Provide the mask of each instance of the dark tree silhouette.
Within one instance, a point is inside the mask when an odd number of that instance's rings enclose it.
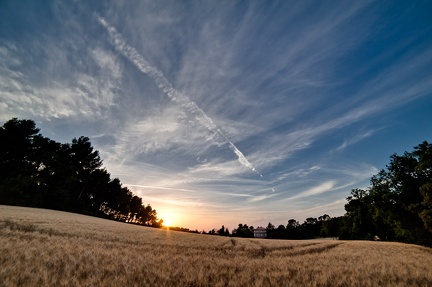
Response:
[[[144,206],[141,198],[135,195],[127,188],[122,186],[119,179],[112,179],[106,169],[102,168],[102,161],[98,151],[94,149],[88,137],[73,138],[70,144],[61,144],[42,136],[33,121],[13,118],[0,127],[0,190],[0,204],[30,206],[57,209],[107,217],[122,221],[146,225],[161,226],[163,220],[158,220],[156,210],[152,209],[150,205]]]
[[[253,226],[250,227],[246,224],[240,224],[242,223],[238,224],[238,228],[232,230],[232,236],[239,237],[252,238],[254,235],[253,228],[254,230]]]
[[[354,189],[352,195],[347,198],[348,202],[345,207],[347,212],[345,236],[354,239],[371,239],[377,236],[382,239],[414,243],[432,246],[431,214],[432,168],[432,145],[425,141],[414,148],[414,152],[406,152],[401,156],[394,154],[390,158],[390,162],[387,167],[371,178],[371,186],[365,190]]]

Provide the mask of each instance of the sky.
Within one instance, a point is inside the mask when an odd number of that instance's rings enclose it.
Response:
[[[155,209],[160,217],[172,225],[201,230],[217,229],[224,225],[231,230],[240,223],[257,226],[286,224],[292,217],[301,223],[307,218],[327,214],[333,217],[343,215],[347,197],[353,188],[367,188],[371,177],[388,164],[390,155],[410,150],[425,140],[432,142],[432,1],[245,1],[241,0],[203,1],[30,1],[0,0],[0,124],[14,117],[34,120],[44,136],[63,143],[71,142],[73,137],[88,136],[100,154],[108,171]]]

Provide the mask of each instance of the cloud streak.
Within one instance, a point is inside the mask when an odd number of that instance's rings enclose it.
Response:
[[[306,197],[317,195],[328,191],[332,189],[335,185],[335,182],[333,181],[327,181],[323,183],[310,189],[299,193],[294,196],[291,197],[284,200],[291,200]]]
[[[161,71],[150,65],[144,57],[137,52],[135,48],[129,46],[123,38],[114,27],[109,24],[105,19],[97,15],[96,16],[97,21],[109,32],[110,39],[115,48],[134,64],[141,72],[152,78],[161,91],[169,97],[174,102],[190,113],[190,115],[194,116],[199,123],[207,128],[211,132],[221,137],[225,140],[229,147],[235,154],[238,158],[238,162],[245,167],[262,177],[262,176],[243,154],[234,144],[206,114],[197,104],[173,88],[172,84],[167,80]]]

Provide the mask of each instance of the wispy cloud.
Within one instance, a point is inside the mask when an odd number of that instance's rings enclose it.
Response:
[[[283,193],[276,193],[272,192],[274,193],[270,193],[254,196],[248,199],[247,201],[253,203],[265,200],[278,196]]]
[[[275,181],[281,181],[286,179],[290,177],[305,177],[316,171],[320,170],[321,168],[320,166],[314,165],[314,166],[306,168],[301,168],[297,166],[295,169],[296,170],[284,172],[283,174],[278,175]]]
[[[171,187],[154,186],[148,185],[144,185],[130,184],[126,183],[124,184],[130,187],[136,187],[145,189],[149,189],[166,190],[172,190],[184,192],[190,192],[195,193],[199,191],[194,190],[181,188]]]
[[[330,191],[335,185],[335,182],[333,181],[328,181],[323,183],[308,190],[304,191],[301,192],[291,197],[285,199],[287,200],[291,200],[299,198],[307,197],[317,195],[326,192]]]
[[[141,72],[150,76],[161,90],[173,101],[182,107],[192,115],[194,115],[196,120],[202,125],[206,127],[209,131],[222,137],[227,143],[229,147],[237,156],[239,163],[262,176],[252,165],[243,154],[226,136],[203,111],[203,110],[198,107],[196,103],[191,100],[174,89],[170,82],[165,78],[161,71],[153,67],[132,47],[128,45],[114,27],[110,26],[108,22],[104,18],[97,16],[99,23],[105,27],[109,33],[111,41],[118,51],[122,53],[126,57],[133,63],[134,63]]]
[[[99,49],[92,52],[89,56],[89,61],[94,61],[100,68],[99,73],[93,74],[75,71],[70,73],[69,78],[59,79],[49,71],[38,67],[32,74],[27,70],[26,63],[21,60],[26,51],[21,47],[6,45],[1,47],[2,54],[6,56],[0,60],[0,98],[5,110],[1,114],[2,120],[6,120],[13,116],[24,116],[30,114],[37,119],[49,120],[63,118],[83,118],[90,119],[101,116],[114,105],[117,93],[121,80],[121,66],[109,52]],[[55,61],[66,71],[70,66],[67,60],[61,61],[48,56],[40,60],[46,61],[46,66]],[[42,86],[36,77],[46,75],[48,84]],[[47,43],[46,51],[58,49]]]
[[[347,139],[345,139],[341,145],[334,150],[338,151],[343,150],[347,148],[349,146],[357,143],[364,139],[365,139],[372,136],[373,135],[378,131],[376,130],[371,130],[369,131],[363,132],[354,136],[354,137]]]

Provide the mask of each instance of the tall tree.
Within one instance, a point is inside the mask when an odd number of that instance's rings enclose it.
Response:
[[[390,162],[387,167],[371,178],[371,186],[366,190],[353,190],[352,195],[347,198],[348,202],[345,206],[350,227],[350,236],[354,238],[370,238],[377,234],[381,239],[401,241],[428,245],[432,245],[431,221],[432,207],[431,200],[432,180],[431,176],[432,170],[432,145],[425,141],[414,148],[414,152],[406,152],[402,155],[393,154],[390,158]]]
[[[158,220],[156,210],[152,209],[150,205],[144,206],[141,198],[135,195],[127,188],[122,186],[119,179],[111,180],[110,175],[102,166],[102,162],[98,151],[94,149],[88,137],[74,138],[70,144],[61,144],[42,136],[33,121],[13,118],[0,127],[0,196],[0,204],[8,204],[40,207],[72,211],[101,216],[106,216],[119,220],[155,226],[160,226],[162,221]]]
[[[33,204],[41,200],[36,194],[33,194],[36,185],[33,178],[37,171],[37,167],[34,162],[34,137],[38,134],[39,130],[31,120],[20,120],[13,118],[4,124],[0,129],[0,193],[3,203],[20,205]]]

